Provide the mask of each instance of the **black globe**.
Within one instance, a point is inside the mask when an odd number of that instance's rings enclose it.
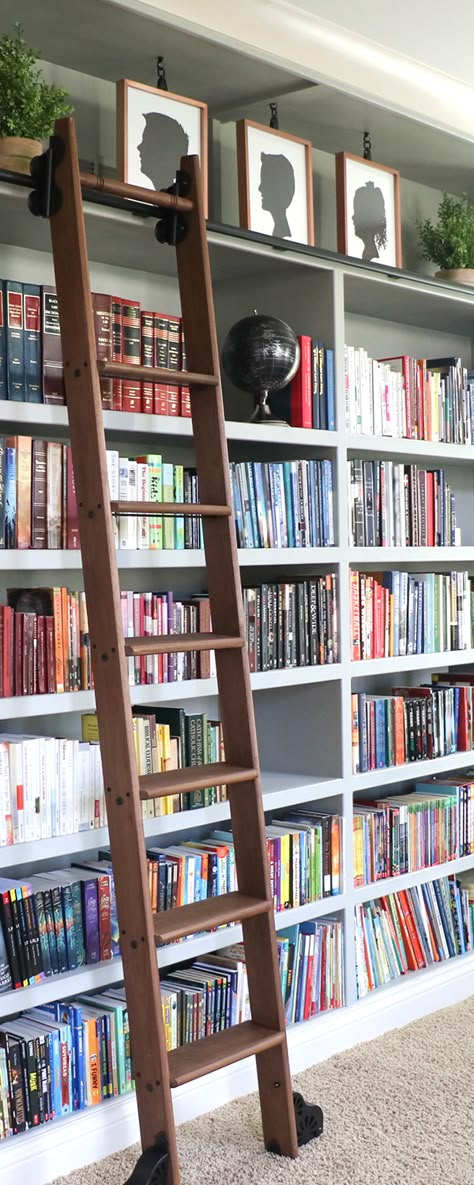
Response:
[[[238,321],[229,331],[222,346],[222,364],[224,372],[234,385],[259,397],[265,392],[281,390],[290,382],[298,368],[300,357],[299,343],[291,327],[282,320],[270,316],[255,314]]]

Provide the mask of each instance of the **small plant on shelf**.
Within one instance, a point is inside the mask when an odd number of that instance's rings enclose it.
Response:
[[[423,259],[437,263],[440,269],[436,274],[440,278],[451,279],[464,283],[474,284],[474,206],[470,203],[466,194],[456,198],[444,193],[438,208],[437,221],[434,226],[430,219],[417,222],[417,226]]]
[[[0,38],[0,167],[12,171],[29,173],[29,161],[42,150],[42,143],[52,132],[56,118],[73,110],[67,102],[68,95],[66,90],[46,82],[36,64],[39,57],[38,51],[29,47],[25,41],[21,24],[16,22],[13,32]]]

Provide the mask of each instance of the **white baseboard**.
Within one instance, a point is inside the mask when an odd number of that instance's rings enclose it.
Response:
[[[473,991],[474,952],[428,969],[414,973],[377,991],[351,1007],[323,1014],[313,1020],[290,1029],[288,1035],[291,1069],[295,1073],[359,1043],[361,1039],[368,1040],[468,997]],[[33,1181],[38,1185],[46,1185],[54,1179],[130,1145],[138,1140],[138,1126],[135,1096],[126,1096],[6,1141],[0,1147],[0,1185],[13,1185]],[[218,1107],[255,1089],[257,1085],[254,1059],[248,1059],[173,1092],[175,1120],[179,1124]],[[324,1108],[324,1098],[313,1100]]]

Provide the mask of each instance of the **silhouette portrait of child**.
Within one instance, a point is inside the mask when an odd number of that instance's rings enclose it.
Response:
[[[142,139],[138,146],[141,170],[144,175],[150,179],[155,190],[168,188],[175,180],[176,172],[179,167],[182,156],[186,156],[188,152],[189,138],[187,133],[178,121],[162,113],[151,112],[144,114],[145,124]]]
[[[364,245],[362,260],[378,259],[379,251],[387,245],[387,237],[386,214],[383,193],[379,187],[375,187],[374,182],[368,180],[366,184],[357,188],[354,194],[353,209],[353,222],[355,235],[363,241]]]
[[[289,160],[283,154],[269,154],[261,152],[261,167],[259,191],[261,195],[262,209],[268,211],[274,219],[274,225],[272,235],[280,238],[291,237],[291,231],[287,217],[287,211],[293,199],[295,192],[295,177],[293,168]]]

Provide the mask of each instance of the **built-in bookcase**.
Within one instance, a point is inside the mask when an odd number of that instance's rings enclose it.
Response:
[[[256,309],[288,320],[297,333],[308,333],[336,351],[336,432],[325,432],[248,424],[253,401],[223,380],[230,460],[329,459],[333,461],[335,540],[334,548],[241,550],[242,580],[254,583],[338,573],[339,660],[335,665],[263,672],[252,676],[263,781],[264,808],[270,820],[278,809],[307,803],[344,816],[342,895],[277,915],[277,927],[331,913],[344,921],[346,1007],[289,1030],[290,1053],[295,1070],[331,1052],[366,1032],[371,1034],[469,993],[474,965],[474,952],[416,974],[411,973],[356,1003],[354,907],[377,896],[378,886],[353,887],[352,812],[354,793],[376,797],[387,788],[408,787],[415,781],[413,765],[352,774],[351,694],[358,690],[385,692],[399,682],[420,684],[434,671],[474,664],[474,652],[351,662],[350,609],[350,568],[366,572],[397,568],[413,571],[474,571],[474,447],[352,436],[345,429],[344,343],[363,346],[375,357],[409,352],[417,356],[461,354],[466,367],[471,365],[473,297],[467,291],[420,278],[388,274],[314,251],[278,250],[253,236],[232,235],[213,229],[209,236],[220,344],[232,323]],[[348,544],[348,460],[354,457],[398,459],[446,469],[456,496],[463,545],[446,549],[357,548]],[[124,214],[86,205],[86,220],[91,242],[93,288],[139,299],[143,306],[178,311],[176,276],[171,275],[171,254],[155,245],[150,228],[134,217],[127,240]],[[51,1149],[86,1141],[89,1160],[136,1137],[134,1099],[125,1098],[57,1124],[54,1129],[8,1140],[0,1154],[8,1178],[20,1161],[34,1155],[36,1178],[44,1182],[51,1178]],[[0,271],[3,276],[46,283],[53,279],[46,226],[33,237],[24,191],[0,184],[0,222],[7,227],[7,244],[0,248]],[[154,590],[172,587],[177,596],[200,592],[206,585],[202,552],[121,553],[118,565],[122,589]],[[80,737],[80,714],[94,708],[92,691],[0,700],[0,729]],[[190,421],[107,411],[104,416],[108,444],[131,455],[147,451],[158,438],[162,457],[192,465],[193,451]],[[82,588],[80,554],[72,552],[0,552],[0,587],[66,584],[72,589]],[[93,853],[108,840],[105,829],[0,850],[0,866],[15,875],[67,865],[76,853]],[[120,959],[0,997],[2,1017],[38,1003],[121,981]],[[67,440],[67,413],[61,408],[4,403],[0,407],[0,431]],[[219,708],[215,680],[133,689],[135,704],[171,703],[218,717]],[[228,805],[224,803],[145,823],[145,833],[165,843],[205,833],[228,818]],[[223,1072],[200,1087],[199,1096],[186,1088],[177,1094],[177,1118],[192,1116],[222,1100],[223,1080],[228,1098],[254,1084],[249,1069]],[[236,927],[190,940],[178,950],[159,952],[161,967],[239,940],[240,930]],[[415,778],[467,768],[474,755],[464,753],[416,765]],[[429,869],[398,878],[403,889],[436,875]],[[474,866],[474,855],[450,863],[439,875]]]

